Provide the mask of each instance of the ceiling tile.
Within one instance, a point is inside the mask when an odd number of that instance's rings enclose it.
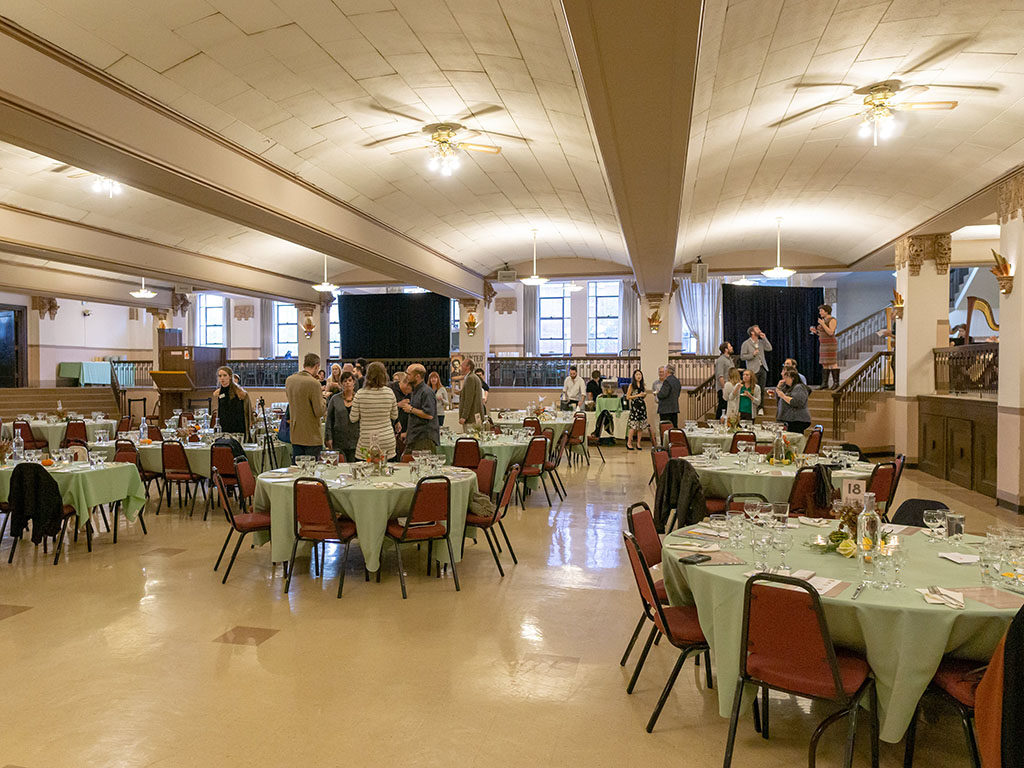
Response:
[[[252,34],[260,32],[287,24],[291,20],[270,0],[207,0],[216,8],[242,30],[248,34]]]

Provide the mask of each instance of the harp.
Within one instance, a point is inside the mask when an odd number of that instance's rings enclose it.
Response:
[[[973,315],[975,311],[980,312],[984,318],[989,328],[994,331],[999,331],[999,324],[995,322],[991,305],[985,299],[973,296],[968,296],[967,301],[966,332],[966,344],[972,343],[970,332]]]

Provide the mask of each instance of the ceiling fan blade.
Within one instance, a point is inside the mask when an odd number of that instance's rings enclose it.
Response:
[[[937,101],[933,102],[904,102],[893,106],[906,111],[931,110],[952,110],[958,106],[958,101]]]
[[[857,85],[840,82],[828,82],[806,81],[803,81],[793,84],[793,88],[831,87],[842,87],[857,88]]]
[[[937,88],[945,88],[971,90],[989,92],[999,92],[1002,90],[1001,86],[995,85],[967,84],[947,84],[933,83],[930,87]]]
[[[460,143],[459,146],[462,149],[493,154],[499,154],[502,148],[494,145],[486,145],[471,143]]]
[[[488,136],[494,136],[521,141],[529,144],[531,140],[525,137],[517,135],[483,129],[479,129],[478,132],[485,134]]]
[[[829,126],[855,117],[859,117],[861,113],[853,113],[815,126],[814,129],[815,130]]]
[[[925,69],[928,65],[944,57],[970,40],[970,37],[964,36],[950,41],[944,45],[940,46],[902,72],[901,74],[905,75]]]
[[[901,87],[896,93],[893,100],[893,103],[899,103],[912,96],[920,94],[928,90],[929,86],[919,85],[910,85],[912,86]]]
[[[367,147],[372,147],[398,139],[413,136],[421,135],[421,131],[414,131],[390,136],[364,143],[362,146]]]
[[[371,101],[365,105],[371,110],[398,117],[418,123],[424,123],[427,121],[423,118],[414,116],[383,106]]]
[[[429,149],[432,146],[428,144],[419,145],[397,149],[390,150],[392,154],[397,154],[417,150]]]
[[[780,127],[788,123],[796,120],[809,114],[845,100],[845,98],[839,98],[823,103],[797,113],[788,116],[768,125],[769,128]]]
[[[504,111],[503,107],[499,105],[483,105],[479,107],[471,107],[461,116],[455,122],[464,122],[470,118],[479,117],[497,112]]]

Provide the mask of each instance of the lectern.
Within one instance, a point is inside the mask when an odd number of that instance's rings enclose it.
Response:
[[[174,409],[185,410],[185,399],[195,388],[190,376],[184,371],[154,371],[150,375],[160,395],[159,403],[161,421],[172,418]]]

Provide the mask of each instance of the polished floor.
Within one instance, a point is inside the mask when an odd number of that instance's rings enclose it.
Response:
[[[226,587],[211,569],[226,531],[223,518],[204,522],[176,511],[148,517],[148,537],[133,523],[113,545],[109,533],[98,534],[91,556],[81,539],[55,568],[31,546],[19,547],[14,565],[7,565],[7,540],[0,561],[0,766],[31,768],[326,765],[369,766],[577,766],[720,765],[728,726],[694,666],[685,666],[653,735],[643,729],[677,654],[664,644],[655,648],[633,696],[624,691],[629,672],[617,663],[640,609],[622,546],[623,511],[633,500],[651,500],[649,455],[606,448],[607,463],[562,470],[570,497],[551,509],[534,493],[525,512],[513,511],[506,522],[520,561],[500,579],[483,538],[468,545],[460,570],[462,591],[456,594],[450,574],[440,580],[426,577],[424,559],[409,558],[409,600],[402,601],[393,553],[386,550],[382,584],[363,582],[359,555],[351,561],[343,600],[336,600],[337,561],[331,552],[324,582],[311,577],[307,563],[283,596],[281,568],[272,569],[268,550],[243,548]],[[733,766],[791,766],[805,764],[808,735],[826,710],[780,695],[773,699],[771,741],[762,741],[747,718],[741,725]],[[982,532],[995,521],[1017,524],[1016,516],[996,509],[991,500],[908,470],[898,496],[936,498],[967,512],[968,531]],[[958,720],[940,708],[919,731],[916,765],[969,765]],[[823,738],[818,765],[840,765],[842,727]],[[902,745],[882,744],[882,765],[901,766]],[[868,765],[866,728],[854,764]]]

